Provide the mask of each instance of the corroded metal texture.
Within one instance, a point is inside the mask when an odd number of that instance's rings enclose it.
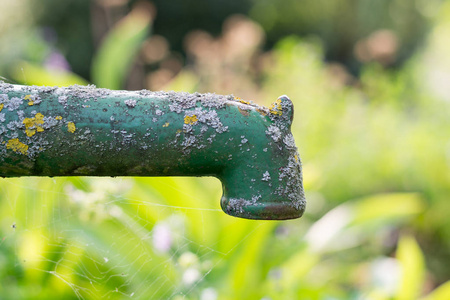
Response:
[[[232,97],[212,94],[138,91],[114,91],[92,87],[73,86],[65,88],[25,86],[0,83],[0,176],[6,177],[25,176],[215,176],[223,182],[222,208],[229,215],[252,219],[290,219],[300,217],[305,207],[300,160],[290,128],[293,115],[293,104],[287,96],[280,96],[270,109]]]

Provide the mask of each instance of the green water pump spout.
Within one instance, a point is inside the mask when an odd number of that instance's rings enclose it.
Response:
[[[234,97],[213,94],[137,91],[114,91],[92,87],[73,86],[63,88],[14,85],[0,82],[0,176],[6,177],[29,176],[213,176],[219,178],[223,184],[222,209],[229,215],[251,219],[270,219],[277,220],[297,218],[302,215],[305,207],[300,158],[290,129],[293,116],[293,104],[287,96],[280,96],[269,109]]]

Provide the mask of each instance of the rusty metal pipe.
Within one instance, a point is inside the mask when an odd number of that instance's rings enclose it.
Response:
[[[290,129],[293,116],[293,104],[287,96],[280,96],[270,109],[229,96],[211,94],[138,91],[114,91],[92,87],[74,86],[64,88],[15,85],[0,83],[0,176],[6,177],[27,176],[213,176],[219,178],[223,184],[222,208],[228,215],[252,219],[290,219],[300,217],[305,209],[305,202],[302,184],[301,162]]]

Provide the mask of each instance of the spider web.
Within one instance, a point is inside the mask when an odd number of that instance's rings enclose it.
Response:
[[[0,288],[7,291],[13,285],[22,286],[35,282],[34,289],[24,288],[15,293],[15,299],[49,296],[79,299],[197,299],[212,300],[217,298],[216,277],[232,253],[259,228],[259,224],[226,216],[219,207],[221,189],[219,181],[209,178],[97,178],[76,177],[72,178],[29,178],[1,179],[0,184],[0,254],[12,258],[5,268],[9,273],[8,280],[0,284]],[[240,227],[245,228],[234,232],[225,232],[230,228]],[[234,226],[242,221],[246,226]]]

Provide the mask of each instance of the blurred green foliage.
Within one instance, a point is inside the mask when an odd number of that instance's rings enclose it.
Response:
[[[327,59],[343,61],[354,71],[358,70],[359,65],[353,54],[353,48],[356,42],[362,38],[379,29],[391,29],[397,34],[401,41],[399,52],[400,62],[410,56],[423,39],[427,29],[429,15],[434,13],[440,2],[439,0],[423,1],[396,0],[392,1],[370,1],[352,0],[340,1],[312,0],[299,1],[293,0],[259,0],[254,3],[249,15],[262,24],[268,35],[268,40],[273,43],[279,40],[279,37],[287,34],[310,35],[317,35],[324,42]]]
[[[7,79],[26,84],[66,85],[87,83],[86,78],[101,87],[121,88],[133,86],[152,88],[230,93],[268,105],[283,93],[289,95],[294,102],[295,116],[292,129],[302,157],[308,205],[303,219],[283,222],[263,222],[235,219],[224,214],[219,207],[221,189],[218,181],[210,178],[34,178],[4,179],[0,181],[0,299],[286,299],[404,299],[445,300],[450,298],[450,171],[450,96],[448,89],[450,66],[447,54],[450,50],[450,2],[444,1],[378,1],[277,1],[244,2],[238,9],[223,1],[212,1],[186,9],[184,2],[171,5],[154,1],[154,7],[126,1],[42,1],[32,4],[27,0],[5,1],[0,26],[0,73]],[[212,24],[210,33],[193,29],[206,28],[211,17],[202,15],[201,7],[205,7],[205,13],[213,11],[221,24],[229,12],[247,12],[258,24],[242,16],[226,18],[221,34],[217,23]],[[163,31],[158,24],[170,24],[168,18],[177,24],[172,37],[166,25]],[[352,71],[356,63],[359,70],[357,78]],[[186,60],[178,53],[185,51]],[[153,35],[146,35],[151,26]]]
[[[132,64],[134,59],[147,35],[149,30],[151,19],[150,12],[136,8],[110,31],[105,37],[92,62],[92,79],[100,86],[111,89],[120,89],[124,84],[126,75]]]

